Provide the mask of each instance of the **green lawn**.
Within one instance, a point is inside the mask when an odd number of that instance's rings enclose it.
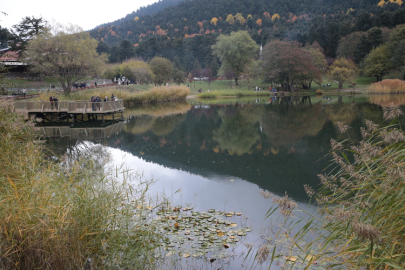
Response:
[[[199,94],[199,88],[206,94],[210,88],[211,97],[224,95],[228,96],[243,95],[269,95],[269,88],[270,84],[263,83],[261,80],[255,80],[239,79],[239,86],[235,86],[235,80],[216,80],[211,82],[210,85],[205,81],[201,81],[185,82],[184,85],[190,86],[191,94],[189,95],[194,95]],[[59,86],[59,84],[55,78],[46,78],[45,81],[28,81],[16,79],[7,81],[13,84],[13,88],[18,88],[20,89],[25,88],[30,92],[36,92],[37,89],[42,88],[49,88],[50,84],[57,86]],[[338,88],[337,84],[329,81],[324,77],[323,84],[331,83],[331,87],[319,86],[313,82],[311,89],[305,89],[307,90],[300,89],[299,92],[303,94],[306,93],[314,93],[318,88],[326,92],[335,92]],[[359,76],[354,80],[357,84],[356,88],[364,88],[377,80],[373,77],[367,77]],[[119,86],[123,89],[136,92],[145,91],[154,86],[153,84],[147,84],[143,85],[137,85]],[[263,92],[253,92],[256,86],[261,88]],[[351,89],[351,84],[344,84],[343,89]],[[170,85],[175,85],[171,81]]]

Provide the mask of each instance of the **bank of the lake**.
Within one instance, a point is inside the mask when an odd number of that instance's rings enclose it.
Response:
[[[126,104],[134,104],[151,103],[166,102],[178,100],[185,100],[190,93],[190,89],[183,85],[174,85],[172,86],[158,86],[145,90],[141,90],[131,87],[117,87],[95,88],[73,92],[66,94],[59,94],[57,97],[61,100],[86,100],[90,101],[92,96],[99,96],[102,101],[106,97],[110,100],[112,94],[120,99],[123,99]],[[48,101],[50,95],[55,95],[55,92],[41,92],[39,99],[44,101]]]

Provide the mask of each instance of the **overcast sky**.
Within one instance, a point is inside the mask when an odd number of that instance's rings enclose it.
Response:
[[[113,21],[124,17],[128,14],[139,9],[139,7],[148,5],[159,0],[121,0],[117,2],[88,0],[71,0],[65,1],[43,0],[0,0],[0,10],[8,14],[7,17],[0,13],[0,24],[2,28],[10,28],[14,25],[19,23],[24,17],[29,16],[41,17],[50,22],[53,20],[64,24],[71,23],[80,26],[85,30],[89,30],[101,24]]]

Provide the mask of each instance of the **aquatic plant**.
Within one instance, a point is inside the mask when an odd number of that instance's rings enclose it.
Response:
[[[405,81],[397,79],[386,79],[379,82],[374,83],[370,85],[369,90],[370,93],[384,93],[388,94],[405,93]]]
[[[91,269],[152,268],[156,261],[151,254],[156,248],[160,238],[151,219],[146,193],[148,186],[148,181],[135,186],[129,183],[137,176],[119,169],[111,171],[102,169],[93,159],[77,153],[76,158],[67,158],[59,159],[51,154],[50,159],[46,159],[43,153],[45,148],[35,136],[33,124],[22,111],[17,114],[12,112],[12,104],[0,101],[0,255],[0,269]]]
[[[276,261],[287,268],[293,269],[300,267],[313,270],[319,266],[331,269],[403,269],[405,262],[405,224],[403,219],[405,212],[405,179],[404,163],[405,159],[405,137],[397,122],[402,112],[399,108],[392,105],[383,109],[384,118],[391,121],[390,125],[380,128],[372,122],[366,120],[366,127],[360,129],[363,140],[357,144],[353,143],[348,132],[350,127],[340,122],[338,124],[339,131],[345,136],[337,140],[331,139],[331,174],[319,174],[322,186],[318,191],[306,185],[304,187],[308,195],[315,200],[319,207],[317,213],[309,213],[293,204],[287,197],[282,199],[271,194],[264,194],[268,197],[272,197],[279,206],[269,209],[269,217],[279,208],[285,216],[265,239],[262,245],[270,250],[270,264]],[[258,252],[255,257],[258,263],[263,263],[263,256]]]

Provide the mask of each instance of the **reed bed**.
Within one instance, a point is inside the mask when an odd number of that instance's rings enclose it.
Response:
[[[374,83],[368,88],[370,93],[393,94],[400,94],[405,93],[405,81],[397,79],[386,79],[379,82]]]
[[[320,209],[315,214],[306,212],[306,218],[301,214],[306,211],[301,208],[286,195],[282,198],[263,192],[266,198],[273,197],[273,201],[278,203],[278,207],[269,210],[269,217],[278,208],[285,217],[277,222],[278,231],[273,229],[272,244],[264,243],[255,257],[259,264],[267,259],[285,265],[285,269],[311,269],[319,267],[323,269],[404,269],[405,261],[405,196],[404,168],[405,156],[405,135],[400,128],[398,120],[403,111],[393,105],[384,108],[384,119],[392,122],[388,126],[380,128],[371,121],[366,121],[366,127],[361,129],[363,140],[358,144],[353,144],[347,131],[350,127],[338,122],[338,128],[342,135],[339,141],[331,139],[331,165],[332,173],[319,175],[322,187],[316,191],[311,187],[304,185],[306,193],[317,202]]]
[[[106,97],[110,98],[112,94],[120,99],[122,99],[126,102],[137,104],[146,103],[154,103],[170,101],[177,100],[185,100],[190,93],[190,89],[183,85],[178,85],[174,86],[163,86],[153,87],[148,90],[144,91],[136,91],[129,89],[113,87],[111,88],[96,88],[88,90],[75,92],[71,93],[67,95],[61,95],[57,97],[63,100],[90,100],[92,96],[99,96],[102,100]],[[46,93],[41,93],[40,99],[45,101],[49,100],[50,95]]]
[[[43,154],[45,147],[37,140],[32,122],[28,121],[25,112],[12,113],[10,104],[0,100],[0,256],[0,269],[138,269],[153,268],[155,261],[152,255],[160,238],[154,232],[154,225],[149,216],[150,212],[146,195],[148,183],[141,184],[136,186],[129,184],[137,176],[122,170],[103,170],[104,167],[97,166],[92,153],[86,155],[79,151],[72,156],[61,159],[53,157],[47,160]]]
[[[171,115],[182,114],[187,113],[191,108],[191,104],[185,101],[181,101],[177,102],[163,103],[148,105],[139,105],[127,107],[125,110],[125,116],[132,116],[149,115],[155,117],[162,117]]]

